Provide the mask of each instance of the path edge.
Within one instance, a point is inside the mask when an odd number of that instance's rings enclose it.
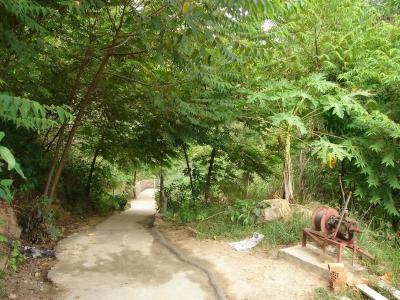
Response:
[[[191,265],[205,273],[209,280],[210,284],[213,288],[218,300],[225,300],[227,299],[223,290],[220,286],[218,282],[213,273],[201,264],[191,259],[176,247],[169,242],[164,236],[156,227],[152,227],[151,232],[154,238],[162,244],[179,259],[185,263]]]

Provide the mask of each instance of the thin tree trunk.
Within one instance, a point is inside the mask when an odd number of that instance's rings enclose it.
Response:
[[[107,64],[110,57],[107,53],[101,63],[97,71],[95,76],[91,82],[89,86],[86,94],[80,105],[79,110],[76,116],[72,127],[69,133],[66,144],[62,153],[58,167],[54,176],[54,179],[51,188],[49,197],[52,198],[54,197],[54,194],[59,181],[60,176],[65,165],[67,156],[71,147],[73,139],[85,113],[86,108],[90,102],[92,94],[93,94],[97,86],[97,84],[100,79],[104,69]]]
[[[45,152],[49,151],[50,148],[54,141],[58,138],[54,155],[52,162],[47,179],[46,185],[44,191],[44,195],[48,197],[50,196],[50,187],[53,180],[53,176],[56,168],[59,161],[58,159],[58,155],[62,145],[62,142],[66,127],[68,126],[66,120],[61,126],[55,135],[52,139],[47,145]],[[69,96],[72,105],[75,99],[81,83],[81,79],[84,72],[90,61],[89,57],[90,51],[90,46],[93,41],[92,33],[89,38],[89,45],[86,50],[84,59],[81,64],[74,82],[73,87]],[[94,30],[94,26],[93,24],[92,30]]]
[[[311,158],[306,159],[306,154],[304,150],[303,149],[300,151],[299,162],[299,192],[302,198],[304,196],[305,188],[305,179],[304,175],[305,169],[310,159]]]
[[[252,179],[250,172],[247,171],[245,174],[245,187],[246,185],[245,192],[245,198],[247,199],[249,196],[249,189],[250,183]]]
[[[187,152],[186,146],[184,143],[182,146],[185,158],[187,169],[188,174],[190,182],[190,187],[191,189],[192,201],[194,205],[194,188],[192,176],[192,172],[191,169]]]
[[[126,11],[127,1],[125,1],[123,9],[118,26],[115,30],[115,33],[111,42],[107,49],[107,50],[101,61],[93,79],[92,80],[89,85],[86,93],[84,97],[80,103],[78,112],[76,116],[73,124],[68,136],[67,141],[61,156],[58,167],[55,173],[53,181],[51,187],[49,197],[53,199],[60,177],[66,162],[66,159],[73,141],[73,139],[78,128],[79,127],[85,113],[87,107],[92,100],[92,96],[96,89],[97,85],[101,78],[104,70],[107,65],[115,46],[117,45],[117,41],[121,29],[123,24]]]
[[[134,173],[133,182],[133,198],[136,199],[136,182],[137,172],[135,169]]]
[[[47,179],[47,180],[44,191],[44,196],[49,197],[50,186],[52,182],[53,175],[57,165],[58,159],[58,157],[62,144],[63,137],[66,125],[66,123],[64,123],[61,127],[56,147],[51,165]]]
[[[100,152],[100,142],[94,153],[94,155],[91,164],[88,176],[88,178],[86,186],[86,194],[88,198],[90,198],[91,186],[93,175],[97,158]]]
[[[160,207],[161,205],[160,210],[161,214],[166,213],[167,209],[167,200],[164,193],[164,179],[163,170],[161,166],[160,171]]]
[[[208,202],[209,200],[209,196],[211,185],[212,174],[214,162],[216,154],[216,150],[214,147],[211,152],[208,169],[206,181],[204,196],[205,202]]]
[[[293,187],[292,169],[291,156],[291,138],[289,132],[287,134],[285,148],[284,170],[283,172],[284,178],[284,183],[285,199],[289,201],[289,203],[293,203],[294,198]]]

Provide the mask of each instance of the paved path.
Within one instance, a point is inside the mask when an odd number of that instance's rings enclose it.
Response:
[[[86,231],[74,234],[60,242],[56,249],[58,262],[49,273],[48,277],[61,288],[62,292],[56,299],[76,299],[91,300],[110,299],[151,300],[155,299],[166,300],[188,300],[215,299],[214,291],[204,273],[197,269],[181,261],[153,236],[150,229],[155,211],[154,189],[146,189],[132,203],[132,208],[122,213],[114,215],[96,227]]]

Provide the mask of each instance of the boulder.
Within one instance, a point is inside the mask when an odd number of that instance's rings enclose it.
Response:
[[[262,221],[267,222],[269,222],[282,218],[286,219],[289,216],[290,212],[290,205],[288,201],[284,199],[273,199],[269,200],[264,201],[270,205],[266,208],[262,210]]]
[[[9,205],[0,200],[0,234],[4,235],[11,239],[19,239],[21,234],[21,229],[18,225],[17,219],[14,212],[13,208]]]

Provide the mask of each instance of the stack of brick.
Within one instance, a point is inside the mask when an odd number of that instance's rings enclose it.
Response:
[[[346,270],[343,263],[329,263],[328,266],[330,274],[330,280],[329,282],[330,288],[334,290],[343,288],[346,286],[347,276]]]

